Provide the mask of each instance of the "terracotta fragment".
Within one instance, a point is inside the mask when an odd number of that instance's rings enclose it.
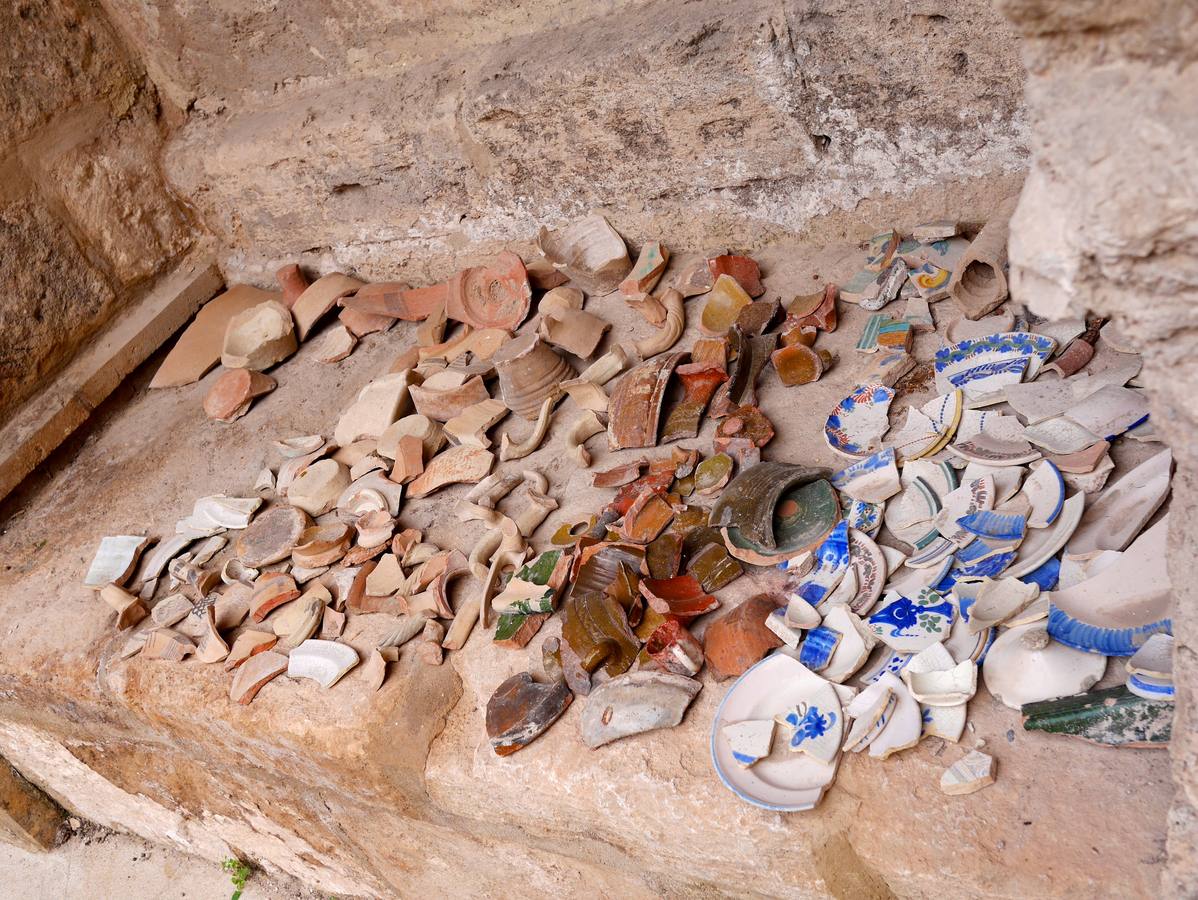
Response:
[[[349,472],[342,464],[333,459],[321,459],[309,466],[287,487],[286,494],[288,501],[295,507],[313,516],[319,516],[328,512],[336,506],[340,496],[351,483]]]
[[[739,676],[782,642],[765,624],[766,617],[776,609],[778,604],[772,595],[760,594],[745,601],[707,629],[704,644],[705,656],[718,680]]]
[[[713,279],[717,280],[723,275],[732,276],[750,297],[757,297],[764,293],[765,289],[761,281],[759,265],[752,258],[741,255],[722,255],[707,259],[707,265]]]
[[[330,364],[343,360],[353,353],[358,341],[357,337],[343,325],[338,325],[327,332],[316,353],[317,360],[323,363]]]
[[[298,346],[291,312],[278,301],[268,301],[240,313],[229,320],[221,353],[221,363],[227,368],[245,368],[262,371],[282,361],[294,353]]]
[[[493,360],[498,375],[502,400],[509,409],[528,420],[535,420],[543,401],[559,396],[561,382],[574,376],[568,363],[534,333],[526,333],[507,343],[495,353]]]
[[[1049,455],[1045,457],[1056,466],[1061,472],[1073,474],[1085,474],[1093,471],[1107,454],[1110,446],[1109,442],[1103,440],[1075,453],[1060,455]]]
[[[618,602],[606,594],[585,593],[580,595],[576,584],[574,592],[564,608],[562,631],[563,638],[577,655],[583,668],[591,673],[603,665],[607,674],[614,677],[628,670],[639,652],[639,645],[629,626],[626,612]]]
[[[682,294],[671,287],[663,292],[659,302],[664,309],[664,319],[656,333],[636,343],[635,348],[641,357],[647,359],[671,348],[683,333],[686,320]]]
[[[263,686],[288,669],[288,657],[272,651],[265,651],[252,656],[237,669],[230,687],[230,700],[243,705],[249,704]]]
[[[466,378],[460,374],[449,370],[429,376],[421,385],[412,385],[409,390],[412,401],[418,413],[434,421],[446,422],[460,415],[470,407],[491,399],[481,376]]]
[[[644,649],[648,656],[664,670],[669,673],[691,677],[697,674],[702,667],[704,659],[702,646],[678,620],[667,618],[650,633]]]
[[[801,343],[775,350],[771,355],[771,361],[783,384],[791,386],[811,383],[818,380],[831,363],[831,355],[825,350],[814,351]]]
[[[691,573],[666,579],[641,578],[639,582],[639,590],[653,610],[661,614],[687,619],[710,612],[718,608],[720,604],[716,597],[706,594],[698,580]]]
[[[687,353],[671,353],[658,356],[635,367],[623,375],[610,395],[608,433],[610,450],[655,446],[662,404],[670,375],[678,364],[686,357]]]
[[[661,429],[660,443],[666,443],[698,435],[703,414],[711,397],[728,376],[721,368],[706,363],[690,363],[676,367],[677,376],[683,387],[684,395],[670,410]]]
[[[229,647],[221,636],[216,626],[214,605],[208,605],[202,617],[203,628],[197,641],[195,657],[201,662],[211,664],[225,659],[229,652]]]
[[[276,608],[300,596],[300,592],[294,580],[290,575],[272,572],[263,574],[256,580],[250,603],[250,616],[254,622],[260,623]]]
[[[487,703],[486,728],[493,749],[498,756],[511,755],[531,743],[561,716],[573,700],[573,695],[565,681],[560,658],[560,642],[556,639],[549,639],[542,648],[545,682],[536,682],[528,671],[513,676],[501,683]]]
[[[305,529],[291,555],[294,565],[309,568],[316,568],[330,565],[340,559],[348,549],[353,538],[353,529],[344,523],[336,522]],[[386,536],[390,538],[390,528]]]
[[[424,665],[439,666],[443,661],[443,652],[441,643],[445,636],[445,630],[442,624],[432,619],[427,619],[424,624],[419,641],[416,646],[416,656]]]
[[[148,632],[140,654],[149,659],[161,659],[174,662],[180,662],[188,655],[195,652],[195,646],[189,638],[175,630],[168,628],[157,628]]]
[[[303,595],[271,617],[270,623],[273,630],[280,639],[276,649],[282,652],[290,652],[312,637],[321,626],[326,603],[331,597],[327,590],[317,583],[307,590]]]
[[[449,318],[480,328],[500,328],[512,331],[521,324],[527,316],[531,299],[531,288],[523,261],[514,253],[504,250],[490,265],[467,268],[459,272],[451,279],[445,309]]]
[[[341,305],[347,309],[371,315],[380,315],[407,321],[420,321],[426,318],[435,310],[446,305],[449,294],[449,282],[442,283],[422,288],[412,289],[403,283],[389,282],[367,284],[358,289],[354,296],[342,298]]]
[[[678,725],[691,702],[703,685],[692,678],[666,672],[639,671],[625,674],[598,686],[589,697],[580,722],[581,739],[588,747],[596,748],[623,738],[650,731]]]
[[[673,280],[672,286],[685,297],[697,296],[706,292],[711,289],[715,279],[705,258],[697,258],[683,266]]]
[[[282,292],[282,303],[289,308],[293,307],[296,301],[311,283],[298,264],[293,263],[280,267],[275,274],[275,279]]]
[[[780,307],[776,299],[756,301],[741,309],[734,323],[746,334],[752,336],[760,335],[765,333],[778,314]]]
[[[542,315],[573,310],[582,310],[585,302],[585,296],[582,290],[571,287],[557,287],[543,295],[538,304],[538,310]]]
[[[335,272],[323,276],[313,283],[290,305],[295,324],[295,329],[300,341],[305,340],[319,320],[335,307],[341,298],[357,291],[364,283],[342,273]]]
[[[116,627],[120,630],[124,630],[136,624],[146,618],[148,612],[140,598],[136,595],[132,594],[115,584],[109,584],[100,590],[100,596],[117,614]]]
[[[248,630],[238,635],[222,665],[225,671],[231,671],[241,665],[252,656],[266,651],[272,648],[278,639],[277,635],[269,632]]]
[[[187,616],[192,611],[193,605],[189,599],[181,594],[173,594],[160,601],[155,605],[150,614],[155,625],[162,627],[169,627],[176,624]]]
[[[464,446],[449,449],[439,454],[430,461],[423,472],[409,484],[409,495],[414,498],[421,498],[451,484],[460,483],[476,483],[487,475],[494,463],[494,454],[487,450]]]
[[[1016,195],[1003,201],[957,262],[949,284],[949,294],[968,319],[976,320],[995,310],[1008,296],[1007,273],[1007,249],[1010,220],[1018,200]]]
[[[641,472],[648,464],[648,460],[642,457],[639,459],[619,465],[603,472],[598,472],[593,476],[592,485],[598,488],[612,488],[627,484],[639,478]]]
[[[526,262],[526,269],[531,286],[536,290],[550,291],[567,282],[569,278],[556,268],[546,258],[540,257]]]
[[[426,416],[412,414],[401,418],[390,425],[378,438],[377,451],[381,456],[392,459],[399,459],[398,444],[403,436],[413,435],[419,438],[423,446],[423,459],[428,460],[441,449],[446,440],[443,427]]]
[[[338,321],[351,335],[358,339],[367,335],[388,330],[395,321],[391,317],[366,313],[356,309],[342,309],[338,315]]]
[[[608,293],[616,289],[631,266],[624,241],[601,214],[592,212],[586,217],[564,228],[553,231],[543,227],[538,234],[537,244],[544,256],[573,280],[592,293]]]
[[[585,441],[590,438],[605,431],[607,426],[598,418],[595,412],[588,410],[579,417],[569,426],[565,435],[565,443],[567,450],[582,468],[589,468],[592,457],[585,447]]]
[[[627,305],[637,311],[650,325],[659,326],[666,322],[667,313],[664,304],[656,297],[647,292],[624,297]]]
[[[158,369],[150,383],[151,388],[173,387],[196,382],[220,361],[225,333],[231,319],[245,311],[269,301],[282,299],[283,294],[261,290],[247,285],[234,285],[205,304],[179,338]]]
[[[734,442],[741,439],[749,441],[756,447],[764,447],[774,436],[775,432],[772,424],[758,408],[750,406],[743,406],[732,409],[727,417],[720,421],[713,439],[713,448],[718,452],[727,452]]]
[[[659,535],[675,516],[673,508],[660,494],[650,491],[644,491],[637,499],[626,513],[620,535],[626,540],[638,544],[647,544]]]
[[[741,310],[752,302],[751,298],[737,282],[734,278],[728,275],[722,275],[717,278],[700,315],[699,327],[702,333],[709,336],[725,335],[735,322]]]
[[[669,251],[658,241],[650,241],[643,244],[635,264],[624,280],[619,285],[620,292],[628,297],[641,293],[651,292],[656,285],[665,269],[670,257]]]
[[[205,398],[203,404],[204,411],[209,418],[224,422],[231,422],[244,415],[249,409],[254,399],[270,392],[277,386],[276,380],[270,376],[246,369],[231,369],[224,372],[214,383]]]
[[[349,408],[342,414],[334,431],[334,440],[340,447],[346,447],[364,438],[379,438],[389,426],[406,413],[408,407],[410,387],[421,382],[421,377],[414,372],[405,371],[400,373],[381,376],[374,379],[362,388]]]
[[[606,332],[612,326],[609,322],[589,312],[571,310],[550,314],[544,314],[538,329],[539,336],[545,341],[581,358],[592,356]]]
[[[821,295],[809,295],[797,297],[787,307],[788,315],[796,319],[794,327],[804,328],[813,326],[829,333],[836,331],[838,320],[836,301],[839,294],[839,287],[833,283],[828,283]],[[813,298],[818,297],[818,301],[813,303]]]
[[[424,445],[420,437],[416,435],[404,435],[399,438],[396,450],[395,461],[389,476],[391,480],[399,484],[408,484],[424,472]]]

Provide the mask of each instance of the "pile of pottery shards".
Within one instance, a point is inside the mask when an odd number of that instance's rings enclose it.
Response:
[[[1169,739],[1173,693],[1168,579],[1164,563],[1168,515],[1153,520],[1170,492],[1171,453],[1160,449],[1109,486],[1111,443],[1125,434],[1138,442],[1155,440],[1143,392],[1125,385],[1140,371],[1140,357],[1101,341],[1103,321],[1030,322],[998,307],[1006,297],[1005,281],[958,304],[968,316],[951,323],[932,362],[937,396],[892,415],[896,381],[913,369],[911,332],[933,329],[928,302],[958,295],[952,269],[967,266],[974,255],[970,243],[939,222],[923,242],[890,232],[874,237],[855,300],[875,311],[907,293],[910,299],[904,316],[875,312],[858,343],[868,376],[831,411],[824,428],[826,443],[849,463],[823,481],[804,468],[777,464],[754,485],[755,469],[742,474],[725,491],[754,497],[759,506],[736,521],[761,543],[772,520],[777,531],[769,545],[784,554],[792,583],[786,609],[772,611],[766,624],[797,652],[767,657],[731,688],[713,727],[713,755],[724,783],[748,801],[774,809],[805,809],[817,804],[845,750],[883,759],[928,737],[959,742],[980,677],[992,696],[1024,714],[1024,726],[1114,745],[1160,745]],[[940,787],[947,793],[969,793],[993,781],[993,759],[974,751],[945,771]],[[1104,676],[1109,656],[1126,657],[1126,686],[1086,693]],[[792,535],[787,517],[813,518],[824,520]],[[828,533],[810,553],[803,546],[822,527]],[[898,548],[877,542],[883,532]]]

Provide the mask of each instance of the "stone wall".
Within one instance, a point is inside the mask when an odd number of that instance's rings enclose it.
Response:
[[[41,0],[6,4],[0,16],[4,37],[0,42],[0,421],[47,379],[166,263],[188,246],[192,233],[188,221],[168,190],[160,170],[161,132],[157,94],[138,63],[131,59],[101,10],[84,0]]]
[[[1032,120],[1033,164],[1011,231],[1012,291],[1046,316],[1087,308],[1115,318],[1114,325],[1145,353],[1142,377],[1153,395],[1153,421],[1163,430],[1178,463],[1172,503],[1170,569],[1175,591],[1176,678],[1178,698],[1172,745],[1177,792],[1170,822],[1168,894],[1194,897],[1198,880],[1198,656],[1198,585],[1194,578],[1198,546],[1192,527],[1198,507],[1194,474],[1198,469],[1198,358],[1194,351],[1198,322],[1198,145],[1198,7],[1181,0],[1058,3],[1053,0],[1004,0],[1005,11],[1024,33],[1028,72],[1027,95]]]
[[[669,233],[677,244],[755,246],[781,235],[868,234],[870,202],[920,193],[929,211],[951,208],[985,219],[993,196],[980,189],[987,177],[1019,181],[1026,161],[1021,66],[1012,30],[986,0],[948,3],[920,0],[777,2],[773,0],[569,0],[541,5],[469,0],[447,3],[247,3],[102,0],[142,57],[163,98],[186,115],[165,156],[166,175],[227,247],[228,274],[266,282],[274,265],[296,258],[317,269],[340,267],[368,277],[406,277],[415,282],[445,274],[467,246],[476,254],[596,207],[608,207],[632,240]]]

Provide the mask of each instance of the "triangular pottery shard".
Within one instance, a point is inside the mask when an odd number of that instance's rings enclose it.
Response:
[[[501,683],[487,703],[486,716],[486,728],[492,747],[497,755],[506,756],[518,751],[544,733],[565,711],[573,700],[573,695],[563,675],[560,659],[560,644],[557,638],[546,640],[543,649],[543,663],[547,680],[543,682],[534,681],[530,672],[523,672],[513,676]]]
[[[495,458],[493,453],[487,450],[463,445],[449,449],[430,460],[421,475],[409,484],[409,496],[413,498],[421,498],[451,484],[460,483],[477,483],[489,473]]]
[[[678,725],[690,704],[703,685],[692,678],[680,675],[649,671],[629,672],[602,684],[589,695],[580,724],[583,743],[594,749],[620,739],[645,732]]]
[[[149,386],[155,388],[180,386],[197,381],[220,361],[225,332],[229,321],[239,313],[267,301],[282,299],[282,293],[265,291],[246,285],[236,285],[211,300],[201,308],[192,322],[183,332],[156,372]]]
[[[617,288],[631,266],[626,247],[622,238],[602,215],[593,212],[584,218],[566,227],[551,231],[543,226],[537,238],[538,248],[551,262],[590,293],[609,293]]]
[[[266,651],[252,656],[239,667],[230,686],[230,699],[242,705],[250,704],[260,689],[288,669],[288,657],[272,651]]]
[[[99,588],[109,584],[123,585],[131,574],[141,553],[150,542],[150,538],[139,535],[104,536],[84,580],[84,586]]]

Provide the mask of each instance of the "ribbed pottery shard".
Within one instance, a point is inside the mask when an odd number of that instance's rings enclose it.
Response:
[[[609,446],[613,450],[656,446],[658,429],[665,391],[672,372],[689,355],[683,351],[661,355],[643,363],[624,374],[612,392],[609,401],[609,423],[608,428]]]

